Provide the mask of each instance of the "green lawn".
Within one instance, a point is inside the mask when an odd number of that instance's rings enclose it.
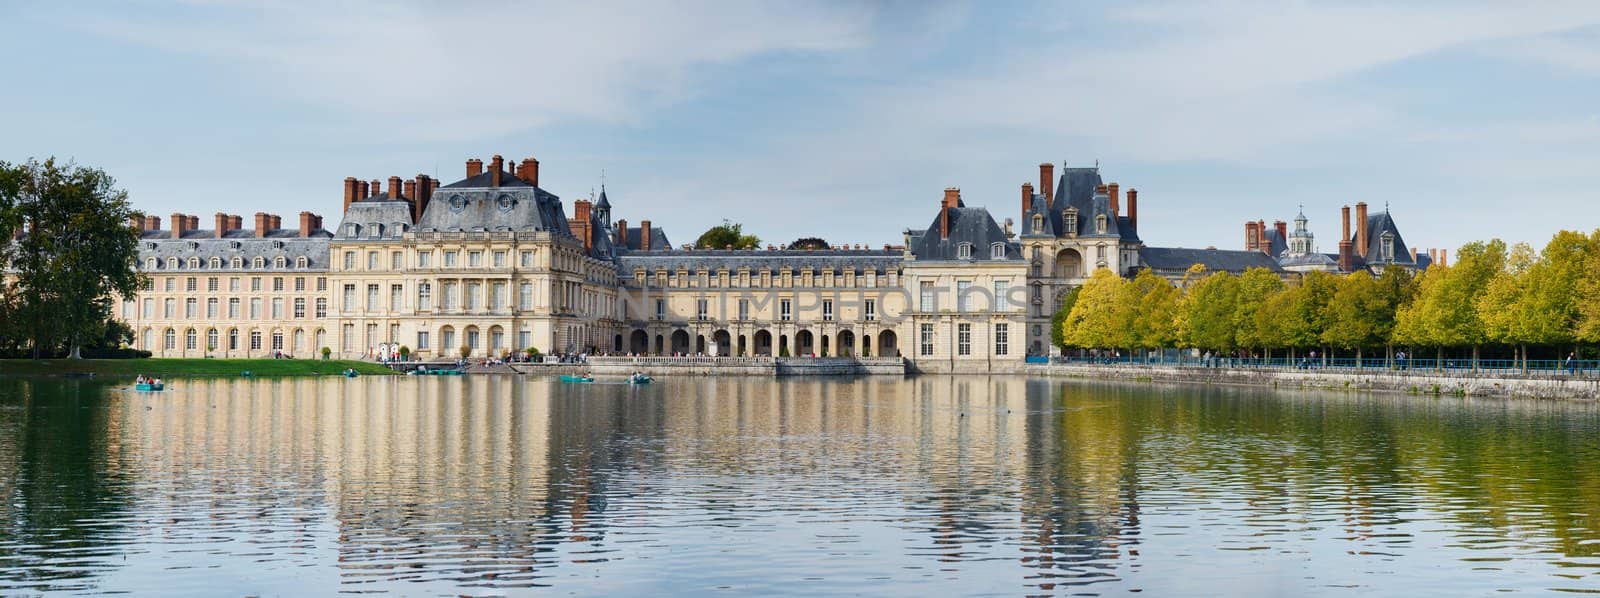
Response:
[[[362,374],[394,374],[395,372],[379,364],[361,361],[293,359],[211,359],[149,358],[151,359],[81,360],[37,360],[15,359],[0,360],[0,376],[58,376],[74,373],[93,372],[98,377],[134,376],[144,374],[162,377],[238,376],[246,370],[257,376],[296,376],[341,374],[347,369],[353,369]]]

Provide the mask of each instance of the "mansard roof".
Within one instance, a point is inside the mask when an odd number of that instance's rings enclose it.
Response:
[[[910,237],[908,247],[917,260],[958,260],[958,246],[965,243],[972,245],[970,261],[991,261],[991,246],[997,243],[1005,245],[1005,260],[1021,260],[1020,246],[1006,238],[1004,233],[985,207],[957,207],[948,209],[950,220],[948,237],[940,238],[942,214],[936,215],[931,225],[922,231],[908,231]]]
[[[215,238],[214,231],[193,231],[180,239],[170,239],[170,231],[146,231],[168,233],[165,237],[145,236],[138,244],[138,267],[142,269],[146,258],[154,258],[164,263],[167,258],[178,258],[181,269],[192,272],[219,271],[208,266],[212,257],[222,260],[222,270],[230,270],[231,258],[238,257],[245,261],[245,269],[252,269],[249,264],[257,257],[265,258],[269,266],[274,258],[285,257],[291,269],[300,257],[308,258],[308,270],[326,270],[329,265],[329,245],[331,236],[322,230],[310,237],[299,237],[297,231],[289,230],[263,238],[254,237],[254,231],[232,231],[222,239]],[[186,262],[191,257],[200,259],[201,270],[189,270]],[[240,232],[250,233],[246,235],[234,234]]]
[[[1416,265],[1410,254],[1410,249],[1405,243],[1394,221],[1388,211],[1368,214],[1367,222],[1368,240],[1364,262],[1368,264],[1391,263],[1406,265]],[[1382,240],[1384,233],[1390,233],[1393,238],[1393,258],[1392,262],[1381,261],[1382,251]],[[1352,233],[1351,243],[1356,242],[1356,234]]]
[[[1279,273],[1285,272],[1277,260],[1259,251],[1145,247],[1139,250],[1141,264],[1155,270],[1170,271],[1184,271],[1196,264],[1203,264],[1209,271],[1224,271],[1237,274],[1253,268],[1263,268]]]
[[[803,269],[812,268],[841,272],[846,270],[884,273],[899,266],[904,255],[898,250],[831,250],[704,250],[644,252],[623,254],[618,257],[619,272],[627,276],[640,267],[650,272],[662,267],[670,272],[682,268],[690,270],[708,269],[713,271],[725,268],[735,272],[742,268],[749,268],[752,272],[770,271],[775,273],[785,268]]]
[[[1269,254],[1274,257],[1282,256],[1287,250],[1287,240],[1280,234],[1276,227],[1268,227],[1263,234],[1267,242]]]
[[[626,231],[626,249],[632,251],[663,251],[672,249],[663,227],[651,226],[651,241],[649,247],[641,247],[643,229],[639,227],[629,227]]]
[[[385,196],[380,198],[371,198],[352,202],[344,214],[343,220],[335,234],[337,240],[397,240],[413,226],[411,214],[412,206],[411,202],[403,199],[390,199]]]
[[[571,236],[564,210],[558,197],[502,171],[499,187],[491,186],[491,173],[485,173],[446,185],[434,192],[425,211],[414,228],[421,231],[548,231]]]

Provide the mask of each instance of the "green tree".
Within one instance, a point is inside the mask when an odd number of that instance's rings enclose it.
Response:
[[[1271,334],[1268,328],[1274,324],[1263,327],[1256,317],[1258,311],[1272,295],[1283,292],[1285,286],[1278,274],[1264,268],[1252,268],[1243,273],[1239,278],[1238,291],[1233,317],[1236,344],[1243,348],[1269,348]]]
[[[742,224],[733,223],[725,219],[721,224],[713,226],[703,233],[694,244],[697,249],[754,249],[760,244],[760,240],[757,236],[742,234]]]
[[[1323,343],[1323,334],[1327,327],[1328,306],[1337,290],[1339,277],[1326,272],[1310,272],[1305,275],[1298,286],[1289,293],[1289,300],[1282,324],[1285,337],[1290,347],[1303,348],[1321,347]],[[1326,358],[1326,350],[1321,357]]]
[[[1335,348],[1356,351],[1357,360],[1362,359],[1364,347],[1380,345],[1387,339],[1386,323],[1393,320],[1391,304],[1384,289],[1376,278],[1363,271],[1359,271],[1337,279],[1333,293],[1324,311],[1324,327],[1320,336],[1322,342]]]
[[[830,247],[828,243],[823,239],[816,237],[805,237],[794,240],[787,246],[789,249],[806,250],[824,250]]]
[[[1087,348],[1115,348],[1132,346],[1133,337],[1130,332],[1135,305],[1129,302],[1129,296],[1124,290],[1130,283],[1110,270],[1102,268],[1095,271],[1090,278],[1079,291],[1079,295],[1065,322],[1065,335],[1069,345]]]
[[[1576,335],[1579,341],[1590,343],[1600,342],[1600,229],[1596,229],[1589,235],[1582,265],[1579,288],[1580,301]]]
[[[1179,338],[1190,347],[1231,351],[1237,346],[1234,332],[1234,314],[1236,310],[1238,293],[1238,278],[1226,272],[1217,272],[1200,279],[1189,287],[1179,304]]]
[[[115,188],[114,180],[103,171],[70,163],[58,164],[53,158],[14,165],[0,163],[0,209],[6,212],[7,229],[25,224],[27,233],[12,249],[11,263],[15,271],[14,286],[4,290],[15,295],[17,316],[35,354],[67,348],[70,358],[80,358],[80,348],[102,336],[106,330],[114,296],[132,297],[139,289],[140,277],[136,272],[137,232],[127,224],[137,213],[129,205],[126,192]]]
[[[1128,300],[1136,306],[1131,325],[1131,343],[1137,348],[1164,348],[1173,346],[1177,340],[1176,322],[1180,295],[1176,287],[1169,281],[1147,268],[1140,271],[1131,283],[1124,285],[1124,292],[1131,296]]]
[[[1504,269],[1506,258],[1506,246],[1501,240],[1468,243],[1458,251],[1456,263],[1450,266],[1430,266],[1421,278],[1415,298],[1411,304],[1400,310],[1394,335],[1395,342],[1436,348],[1441,358],[1443,349],[1449,347],[1472,347],[1474,367],[1477,361],[1478,349],[1487,339],[1483,322],[1479,315],[1478,302],[1493,277]]]
[[[1063,296],[1059,306],[1052,318],[1051,329],[1051,341],[1052,345],[1064,350],[1069,346],[1066,328],[1066,320],[1077,302],[1081,288],[1075,288],[1070,290]]]

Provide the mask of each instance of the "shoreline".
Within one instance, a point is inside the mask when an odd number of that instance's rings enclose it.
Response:
[[[1042,378],[1067,378],[1129,382],[1151,382],[1202,385],[1246,386],[1259,388],[1367,392],[1421,396],[1475,397],[1586,401],[1600,400],[1600,377],[1566,377],[1530,378],[1483,375],[1466,376],[1414,371],[1374,370],[1369,371],[1283,370],[1238,368],[1211,368],[1147,365],[1032,364],[1026,367],[1024,373]]]
[[[132,378],[140,374],[169,378],[239,377],[248,371],[251,377],[281,377],[342,375],[345,370],[352,369],[361,375],[397,375],[395,371],[375,362],[346,360],[294,359],[220,359],[191,358],[147,358],[143,359],[0,359],[0,377],[112,379],[119,377]]]

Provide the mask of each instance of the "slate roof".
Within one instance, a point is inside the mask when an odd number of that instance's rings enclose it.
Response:
[[[642,227],[628,227],[627,232],[627,244],[626,249],[632,251],[662,251],[671,250],[671,245],[662,227],[651,226],[651,242],[650,247],[646,248],[641,247],[642,239]]]
[[[1209,271],[1224,271],[1238,274],[1253,268],[1264,268],[1279,273],[1285,272],[1277,260],[1259,251],[1144,247],[1139,250],[1141,265],[1159,271],[1185,271],[1195,264],[1204,264]]]
[[[492,173],[487,172],[439,188],[433,194],[426,209],[414,227],[421,231],[550,231],[572,237],[563,207],[558,197],[502,171],[500,187],[490,187]]]
[[[1291,256],[1285,255],[1278,260],[1279,264],[1285,267],[1296,266],[1315,266],[1322,267],[1338,265],[1338,256],[1334,254],[1312,253]]]
[[[215,229],[193,229],[184,232],[182,239],[186,240],[216,240]],[[278,229],[269,232],[265,238],[280,239],[301,238],[299,229]],[[140,240],[154,240],[171,239],[171,230],[148,230],[140,232]],[[256,239],[255,229],[233,229],[224,234],[224,239]],[[325,229],[317,229],[311,233],[310,238],[329,238],[334,235]]]
[[[991,246],[997,242],[1005,246],[1005,260],[1022,260],[1019,245],[1005,238],[1004,232],[984,207],[963,207],[949,208],[950,220],[948,238],[939,238],[942,214],[936,214],[931,225],[922,231],[908,231],[911,237],[908,247],[917,260],[958,260],[958,246],[963,243],[971,243],[971,259],[959,261],[992,261]]]
[[[680,268],[717,270],[723,268],[736,272],[741,268],[749,267],[753,272],[770,271],[775,273],[786,267],[798,270],[809,268],[839,272],[850,270],[861,272],[873,271],[882,274],[901,265],[903,254],[897,250],[693,250],[626,253],[618,256],[619,275],[630,276],[638,267],[652,272],[659,268],[675,271]]]
[[[1268,245],[1268,249],[1271,256],[1281,256],[1288,250],[1287,241],[1282,234],[1281,236],[1276,227],[1269,226],[1264,233]]]
[[[1064,221],[1065,211],[1068,207],[1077,209],[1077,237],[1117,237],[1128,242],[1139,242],[1130,218],[1110,213],[1109,195],[1097,191],[1103,183],[1097,168],[1064,168],[1056,183],[1057,187],[1051,203],[1046,205],[1041,194],[1034,194],[1029,212],[1022,217],[1021,236],[1063,236],[1068,228]],[[1103,234],[1096,231],[1097,216],[1104,214],[1108,217],[1107,230]],[[1042,225],[1039,230],[1034,230],[1032,217],[1036,214],[1042,216]]]
[[[386,196],[378,199],[369,199],[352,202],[343,216],[343,220],[335,234],[335,238],[342,241],[347,240],[366,239],[399,240],[404,233],[412,228],[411,203],[403,199],[391,199]]]
[[[1411,257],[1409,248],[1405,243],[1392,217],[1388,211],[1369,214],[1367,220],[1368,244],[1364,263],[1369,264],[1384,264],[1391,263],[1405,265],[1416,265]],[[1385,232],[1391,233],[1393,237],[1393,261],[1382,260],[1382,239]],[[1356,234],[1352,233],[1352,244],[1356,241]]]
[[[280,231],[265,238],[256,238],[253,231],[232,231],[223,239],[215,239],[213,231],[193,231],[180,239],[170,239],[170,231],[147,231],[138,244],[138,267],[140,271],[149,272],[145,267],[146,258],[155,258],[160,262],[156,271],[173,272],[165,267],[166,258],[177,258],[179,263],[178,271],[196,272],[260,272],[264,270],[249,267],[255,257],[262,257],[266,263],[265,270],[282,271],[327,271],[329,266],[329,247],[331,235],[322,230],[309,237],[298,237],[298,231]],[[276,270],[271,267],[274,258],[285,257],[289,267],[283,270]],[[191,257],[199,258],[201,265],[199,269],[189,269],[186,261]],[[300,270],[294,267],[298,257],[308,258],[308,267]],[[233,257],[243,258],[244,267],[236,270],[230,267]],[[223,267],[215,269],[208,267],[212,257],[220,258]],[[150,236],[153,232],[165,233],[164,237]]]

